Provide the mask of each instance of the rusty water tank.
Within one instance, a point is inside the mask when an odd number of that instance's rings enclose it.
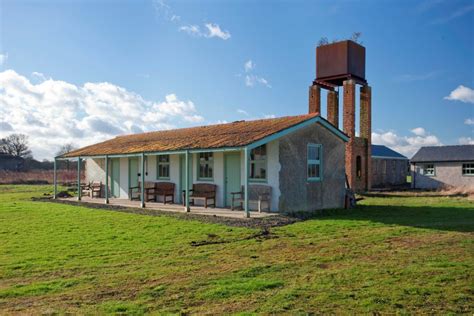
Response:
[[[352,79],[361,84],[366,84],[365,73],[365,47],[351,40],[347,40],[320,46],[316,48],[316,82],[324,83],[335,86],[342,86],[344,80]]]

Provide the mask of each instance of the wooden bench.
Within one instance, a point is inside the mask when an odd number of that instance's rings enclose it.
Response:
[[[141,200],[141,182],[138,182],[138,185],[134,187],[130,187],[129,190],[129,199],[132,200]],[[145,201],[148,201],[150,195],[154,194],[155,182],[147,181],[145,181]]]
[[[270,211],[271,209],[271,199],[272,187],[265,185],[249,185],[249,202],[257,202],[258,206],[258,212],[262,212],[262,204],[265,202],[267,205],[267,210]],[[240,192],[231,192],[232,197],[231,202],[231,210],[234,210],[234,204],[239,203],[242,210],[245,197],[244,196],[244,187],[243,185]]]
[[[148,200],[151,200],[156,201],[156,197],[161,196],[163,196],[163,203],[165,204],[170,202],[172,203],[174,202],[175,190],[175,184],[170,182],[156,182],[154,187],[152,191],[151,189],[148,198],[152,198]],[[166,198],[171,197],[170,201]]]
[[[91,197],[92,198],[96,197],[98,198],[102,197],[102,182],[98,181],[91,181],[93,182],[89,182],[89,184],[81,184],[81,196],[87,195]]]
[[[190,190],[190,194],[189,198],[190,202],[190,205],[194,205],[194,200],[204,200],[204,204],[205,208],[212,205],[214,208],[216,205],[216,192],[217,186],[214,184],[197,183],[199,184],[193,184],[193,188]],[[185,191],[183,191],[183,205],[185,205]],[[212,204],[207,201],[212,201]]]

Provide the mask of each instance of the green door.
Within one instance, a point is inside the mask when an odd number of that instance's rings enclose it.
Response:
[[[111,197],[115,197],[116,198],[120,197],[120,183],[119,185],[120,177],[120,159],[118,158],[113,158],[115,159],[111,159],[111,180]]]
[[[226,206],[229,207],[231,206],[231,192],[239,192],[241,189],[241,175],[240,156],[240,152],[236,152],[234,153],[226,153],[225,156],[225,194]]]
[[[136,157],[132,157],[130,158],[129,159],[129,188],[138,186],[139,175],[139,159]]]
[[[185,155],[184,154],[180,155],[180,186],[179,199],[182,204],[182,192],[185,188],[185,178],[186,180],[185,171]],[[192,154],[190,154],[189,157],[189,189],[192,189],[193,169],[193,163]]]

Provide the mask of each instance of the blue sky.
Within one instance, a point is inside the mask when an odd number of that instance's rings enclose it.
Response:
[[[331,40],[348,38],[355,31],[362,32],[362,41],[367,50],[366,75],[373,92],[373,120],[374,142],[383,143],[409,156],[422,145],[474,143],[474,1],[468,1],[177,1],[21,1],[1,0],[0,5],[0,138],[16,130],[28,134],[34,155],[39,158],[51,158],[61,143],[70,142],[80,146],[113,137],[118,134],[256,118],[302,114],[307,112],[307,90],[315,75],[315,46],[323,35]]]

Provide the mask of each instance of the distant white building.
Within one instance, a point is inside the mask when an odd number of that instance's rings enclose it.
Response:
[[[470,187],[474,188],[474,145],[457,145],[455,146],[447,146],[423,147],[415,154],[411,160],[412,184],[412,188],[423,189],[438,189],[444,187]]]

